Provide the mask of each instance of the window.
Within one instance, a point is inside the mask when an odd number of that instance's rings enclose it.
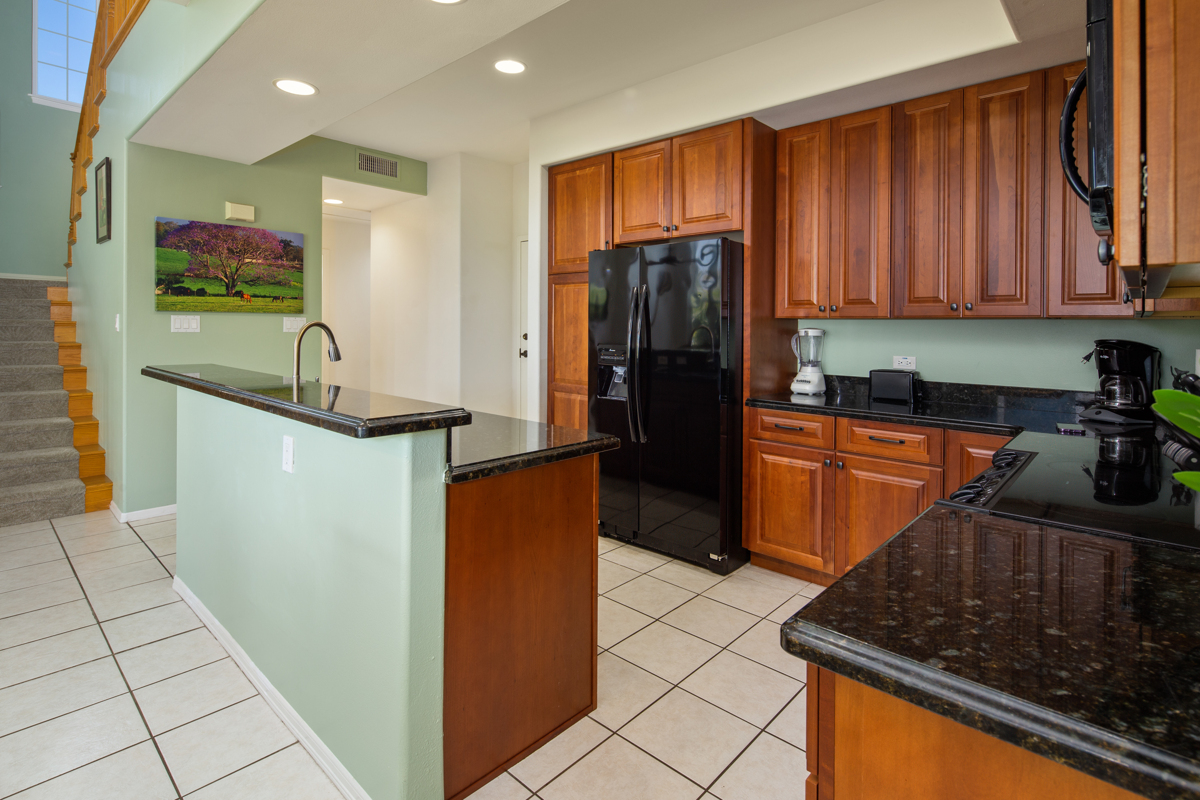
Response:
[[[34,13],[34,97],[78,105],[82,103],[96,21],[96,0],[35,0]]]

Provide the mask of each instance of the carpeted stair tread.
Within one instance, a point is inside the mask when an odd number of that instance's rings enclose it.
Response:
[[[33,341],[5,342],[0,348],[0,366],[15,366],[54,365],[58,364],[59,348],[55,342]]]
[[[0,366],[0,393],[23,391],[45,391],[63,388],[63,368],[58,365],[30,365],[26,366]]]
[[[67,416],[69,396],[64,389],[43,391],[24,391],[0,393],[0,420],[7,421]]]
[[[0,296],[0,321],[13,320],[41,320],[50,318],[51,301],[47,299],[37,299],[27,298],[7,299]]]
[[[0,299],[47,299],[47,289],[51,287],[65,287],[66,283],[62,281],[53,282],[45,281],[35,281],[0,279]]]
[[[0,320],[0,342],[54,342],[54,321],[47,318],[35,320]]]
[[[84,513],[85,504],[85,484],[77,477],[73,479],[55,480],[9,487],[0,487],[0,527]]]
[[[67,480],[79,477],[79,451],[73,447],[56,447],[5,453],[0,453],[0,488],[53,481]]]
[[[47,448],[73,446],[75,422],[67,416],[51,418],[0,421],[0,453],[7,453]]]

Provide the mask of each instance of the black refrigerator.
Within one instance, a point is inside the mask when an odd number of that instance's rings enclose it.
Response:
[[[589,255],[589,430],[619,436],[621,448],[600,454],[599,527],[601,535],[644,546],[725,574],[746,562],[748,554],[741,544],[741,319],[742,243],[719,238],[630,248],[592,251]]]

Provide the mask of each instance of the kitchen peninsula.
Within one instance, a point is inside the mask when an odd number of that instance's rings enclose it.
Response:
[[[619,445],[612,437],[337,386],[303,382],[294,392],[291,378],[208,364],[144,368],[142,375],[177,385],[178,489],[178,590],[220,638],[261,691],[349,796],[385,798],[462,798],[596,707],[597,453]]]

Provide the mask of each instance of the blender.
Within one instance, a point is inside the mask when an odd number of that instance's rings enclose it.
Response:
[[[791,346],[799,362],[799,371],[791,385],[792,394],[815,395],[824,394],[826,387],[821,367],[821,354],[825,330],[808,328],[802,329],[792,337]]]

